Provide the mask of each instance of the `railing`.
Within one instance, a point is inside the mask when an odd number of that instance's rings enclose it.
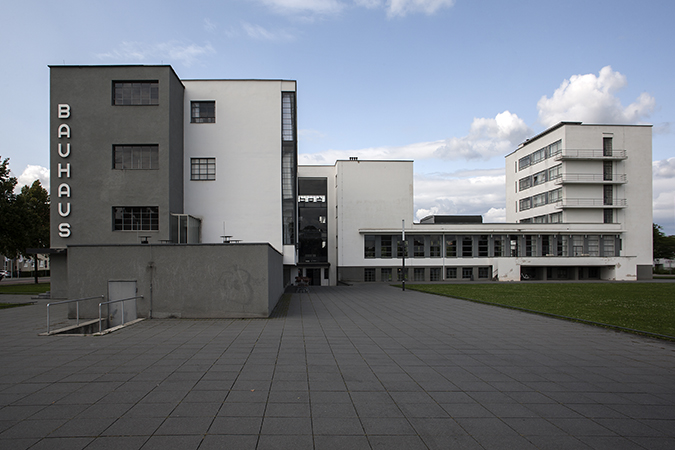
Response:
[[[604,182],[617,183],[625,183],[627,179],[625,174],[612,174],[611,177],[603,174],[587,174],[565,173],[553,181],[557,184],[560,184],[572,182],[587,183],[600,183]]]
[[[624,207],[628,205],[626,199],[619,199],[615,198],[611,199],[595,198],[566,198],[556,202],[556,207],[560,208],[563,207],[601,207],[605,206],[616,207]]]
[[[123,299],[114,300],[106,302],[102,302],[98,304],[99,312],[99,333],[103,332],[102,331],[102,305],[107,305],[115,303],[122,302],[130,300],[135,300],[139,298],[143,298],[142,294],[141,296],[137,296]],[[124,303],[122,303],[121,308],[122,325],[124,325]],[[136,306],[136,302],[134,302],[134,306]]]
[[[89,297],[62,301],[50,303],[47,304],[47,325],[48,323],[47,331],[48,335],[50,331],[50,306],[76,302],[76,325],[80,326],[79,325],[79,302],[82,301],[97,299],[104,299],[104,294],[99,296]]]
[[[555,160],[568,159],[627,159],[626,150],[617,149],[613,149],[610,151],[606,151],[602,149],[563,149],[562,152],[554,156]]]

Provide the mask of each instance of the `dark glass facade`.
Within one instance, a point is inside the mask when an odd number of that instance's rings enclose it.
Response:
[[[327,178],[299,178],[298,183],[299,241],[299,263],[307,263],[328,262],[327,238]]]

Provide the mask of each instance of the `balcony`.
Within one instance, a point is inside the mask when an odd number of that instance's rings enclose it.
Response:
[[[623,160],[627,158],[626,154],[626,150],[614,149],[608,152],[602,149],[564,149],[553,158],[556,160]]]
[[[565,173],[553,181],[557,185],[566,184],[623,184],[627,182],[626,174],[614,174],[608,175],[600,174],[587,174]]]
[[[624,208],[628,205],[626,199],[621,199],[615,198],[611,199],[595,198],[563,198],[555,203],[556,208],[560,209],[569,208]]]

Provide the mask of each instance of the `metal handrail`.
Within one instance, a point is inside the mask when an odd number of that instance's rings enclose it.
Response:
[[[602,149],[573,149],[565,148],[561,152],[556,154],[554,158],[555,160],[559,160],[568,158],[587,159],[626,159],[626,150],[620,149],[613,149],[608,152]]]
[[[47,304],[47,325],[48,323],[47,331],[48,335],[50,331],[50,306],[55,305],[76,302],[76,325],[79,325],[79,302],[82,301],[95,299],[100,298],[105,298],[104,294],[99,296],[96,296],[84,298],[75,299],[53,302]]]
[[[99,303],[99,333],[103,332],[102,331],[102,310],[101,306],[105,304],[108,305],[114,303],[122,302],[130,300],[134,300],[139,298],[143,298],[142,294],[141,296],[137,296],[123,299],[114,300],[106,302],[103,302]],[[124,303],[122,303],[121,313],[122,317],[122,325],[124,325]]]

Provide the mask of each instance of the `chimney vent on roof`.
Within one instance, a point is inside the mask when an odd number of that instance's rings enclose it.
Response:
[[[353,161],[358,161],[358,157],[352,156],[348,158],[350,159],[348,160]]]

